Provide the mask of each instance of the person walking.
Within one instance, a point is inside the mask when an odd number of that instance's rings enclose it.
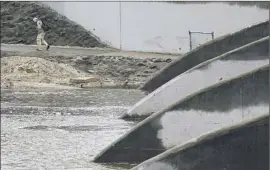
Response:
[[[34,19],[33,17],[33,20],[36,24],[37,22],[37,30],[38,32],[36,42],[37,40],[37,49],[35,50],[40,51],[42,51],[42,44],[46,45],[46,50],[49,50],[50,46],[45,40],[44,38],[45,36],[45,32],[49,30],[47,29],[49,29],[47,25],[39,19],[35,17]]]

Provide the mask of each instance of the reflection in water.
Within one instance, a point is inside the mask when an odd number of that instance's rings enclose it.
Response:
[[[9,170],[20,169],[30,170],[43,169],[81,169],[96,170],[125,169],[131,166],[120,166],[104,165],[96,164],[91,162],[92,158],[103,148],[124,133],[135,124],[131,122],[126,122],[118,118],[132,105],[144,95],[140,92],[135,90],[123,90],[115,89],[111,90],[103,89],[77,90],[54,90],[23,89],[19,90],[1,90],[1,150],[2,160],[1,168]]]
[[[143,166],[137,169],[140,170],[146,170],[144,169],[151,170],[177,170],[177,168],[173,167],[173,166],[166,163],[160,162],[156,162],[145,166]]]

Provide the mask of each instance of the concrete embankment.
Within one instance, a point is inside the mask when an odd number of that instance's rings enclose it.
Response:
[[[269,53],[269,36],[261,39],[216,57],[210,60],[204,62],[181,74],[160,87],[142,99],[133,106],[122,118],[127,119],[138,119],[146,117],[182,99],[191,94],[220,82],[225,81],[233,77],[244,73],[249,71],[255,66],[263,65],[269,62],[268,51]]]
[[[267,36],[269,35],[269,22],[267,21],[262,23],[249,27],[239,31],[213,40],[189,52],[178,58],[178,59],[171,63],[155,74],[140,88],[146,91],[151,92],[170,80],[191,68],[205,61],[232,50],[239,47]]]
[[[120,162],[139,163],[157,155],[168,149],[183,143],[206,132],[228,126],[252,118],[256,117],[260,114],[265,113],[269,111],[269,65],[267,62],[264,67],[254,68],[254,70],[232,78],[224,82],[219,83],[195,93],[191,94],[184,99],[152,115],[138,124],[132,129],[101,152],[95,159],[96,162]]]
[[[170,149],[159,155],[150,159],[135,167],[131,170],[154,170],[164,168],[167,170],[186,169],[193,170],[210,169],[224,169],[224,168],[232,170],[237,169],[253,170],[255,169],[268,170],[269,166],[269,113],[257,118],[242,122],[233,126],[219,129],[209,133],[204,134],[201,136],[193,139],[183,144]],[[191,158],[190,155],[194,155]]]

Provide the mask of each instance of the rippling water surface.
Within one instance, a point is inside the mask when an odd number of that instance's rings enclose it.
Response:
[[[19,90],[1,90],[1,169],[6,170],[30,170],[51,169],[56,170],[61,169],[84,170],[105,170],[126,169],[122,166],[104,165],[93,163],[92,160],[101,150],[124,133],[134,125],[134,123],[124,121],[118,118],[123,114],[137,101],[144,96],[142,93],[136,90],[104,89],[76,90],[42,89],[21,89]]]

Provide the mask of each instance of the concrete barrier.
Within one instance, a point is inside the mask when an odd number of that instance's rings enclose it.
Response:
[[[170,149],[159,155],[146,161],[135,167],[131,170],[155,170],[160,169],[165,166],[167,170],[174,170],[181,169],[196,170],[209,169],[221,169],[234,170],[238,169],[253,170],[257,169],[264,170],[268,170],[269,166],[269,113],[258,117],[251,120],[245,121],[235,125],[214,131],[193,139],[182,145],[180,145]]]
[[[91,76],[87,76],[89,77],[82,77],[70,78],[70,83],[76,84],[80,83],[78,84],[83,83],[97,82],[101,80],[97,77]]]
[[[226,81],[232,77],[242,74],[251,70],[256,66],[263,65],[269,62],[269,58],[268,54],[269,50],[269,36],[243,46],[204,62],[181,74],[176,77],[163,85],[145,97],[135,104],[132,108],[128,110],[127,114],[123,115],[122,118],[127,119],[137,119],[144,118],[182,99],[191,94],[208,87],[219,82]]]
[[[120,162],[139,163],[157,155],[172,147],[176,146],[202,134],[208,131],[232,125],[233,124],[257,116],[263,112],[265,113],[269,111],[269,62],[265,66],[258,68],[254,68],[254,70],[233,78],[225,82],[219,83],[195,93],[191,94],[184,99],[152,115],[138,124],[124,135],[102,151],[94,160],[96,162]]]
[[[224,53],[259,39],[265,37],[269,35],[269,22],[265,20],[265,22],[249,27],[239,31],[232,34],[227,35],[209,42],[191,51],[180,57],[180,58],[169,64],[154,75],[143,85],[140,89],[144,90],[148,92],[152,92],[153,91],[162,85],[180,74],[197,65],[205,61],[213,58]]]

